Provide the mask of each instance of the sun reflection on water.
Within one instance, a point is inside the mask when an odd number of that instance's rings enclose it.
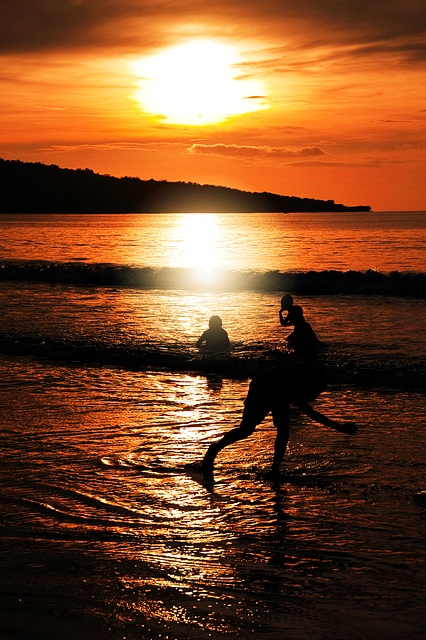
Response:
[[[217,255],[215,249],[217,230],[217,226],[215,223],[215,217],[210,216],[201,214],[185,214],[180,217],[181,236],[183,260],[183,266],[188,267],[211,268],[217,266]]]
[[[194,286],[215,286],[219,285],[222,277],[221,272],[221,266],[220,245],[223,240],[217,217],[199,213],[190,213],[181,215],[179,222],[180,263],[182,267],[192,270],[192,277]]]

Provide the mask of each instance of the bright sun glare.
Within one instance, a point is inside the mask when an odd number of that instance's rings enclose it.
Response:
[[[218,284],[220,278],[218,265],[220,261],[218,245],[219,238],[218,237],[219,232],[211,216],[204,214],[197,214],[190,213],[181,215],[180,241],[181,251],[181,262],[184,267],[194,270],[195,285],[211,285]]]
[[[193,126],[215,124],[228,118],[268,108],[263,96],[264,92],[260,82],[239,78],[238,65],[240,60],[232,47],[208,40],[200,40],[171,48],[160,54],[142,59],[131,64],[131,71],[138,79],[138,88],[133,97],[144,112],[167,123]]]

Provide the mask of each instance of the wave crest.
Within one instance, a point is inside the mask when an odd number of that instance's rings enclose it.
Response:
[[[269,271],[265,272],[247,271],[213,270],[207,274],[197,268],[143,267],[102,263],[89,263],[71,262],[63,263],[43,261],[1,261],[0,266],[0,280],[20,280],[59,283],[75,285],[143,288],[147,289],[208,290],[235,291],[253,290],[272,292],[289,292],[299,295],[321,295],[344,294],[400,296],[426,298],[426,273],[393,271],[389,273],[385,273],[373,270],[359,271],[341,271],[331,270],[300,272],[291,272]]]

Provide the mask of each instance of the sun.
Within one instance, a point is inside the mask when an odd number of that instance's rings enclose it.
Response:
[[[234,48],[212,40],[197,40],[168,49],[159,54],[136,61],[131,64],[131,71],[138,79],[138,88],[133,97],[143,112],[161,121],[172,124],[195,126],[215,124],[236,116],[268,108],[260,81],[242,79],[237,65],[242,61],[237,55]]]

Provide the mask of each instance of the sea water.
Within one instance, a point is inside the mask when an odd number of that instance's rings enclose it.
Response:
[[[0,469],[2,638],[113,638],[186,640],[191,638],[340,639],[423,638],[426,631],[424,608],[426,514],[421,492],[426,489],[424,408],[425,356],[425,214],[420,212],[337,214],[216,214],[81,216],[0,216],[0,375],[2,464]],[[360,430],[352,438],[318,425],[293,410],[290,440],[278,485],[268,480],[275,431],[269,416],[250,438],[224,450],[217,460],[214,486],[206,486],[196,467],[210,443],[238,424],[251,375],[285,360],[285,335],[278,318],[280,297],[290,290],[318,335],[328,346],[320,360],[328,372],[329,386],[314,407],[332,418],[356,421]],[[231,354],[212,357],[194,348],[213,313],[221,316],[232,343]]]

